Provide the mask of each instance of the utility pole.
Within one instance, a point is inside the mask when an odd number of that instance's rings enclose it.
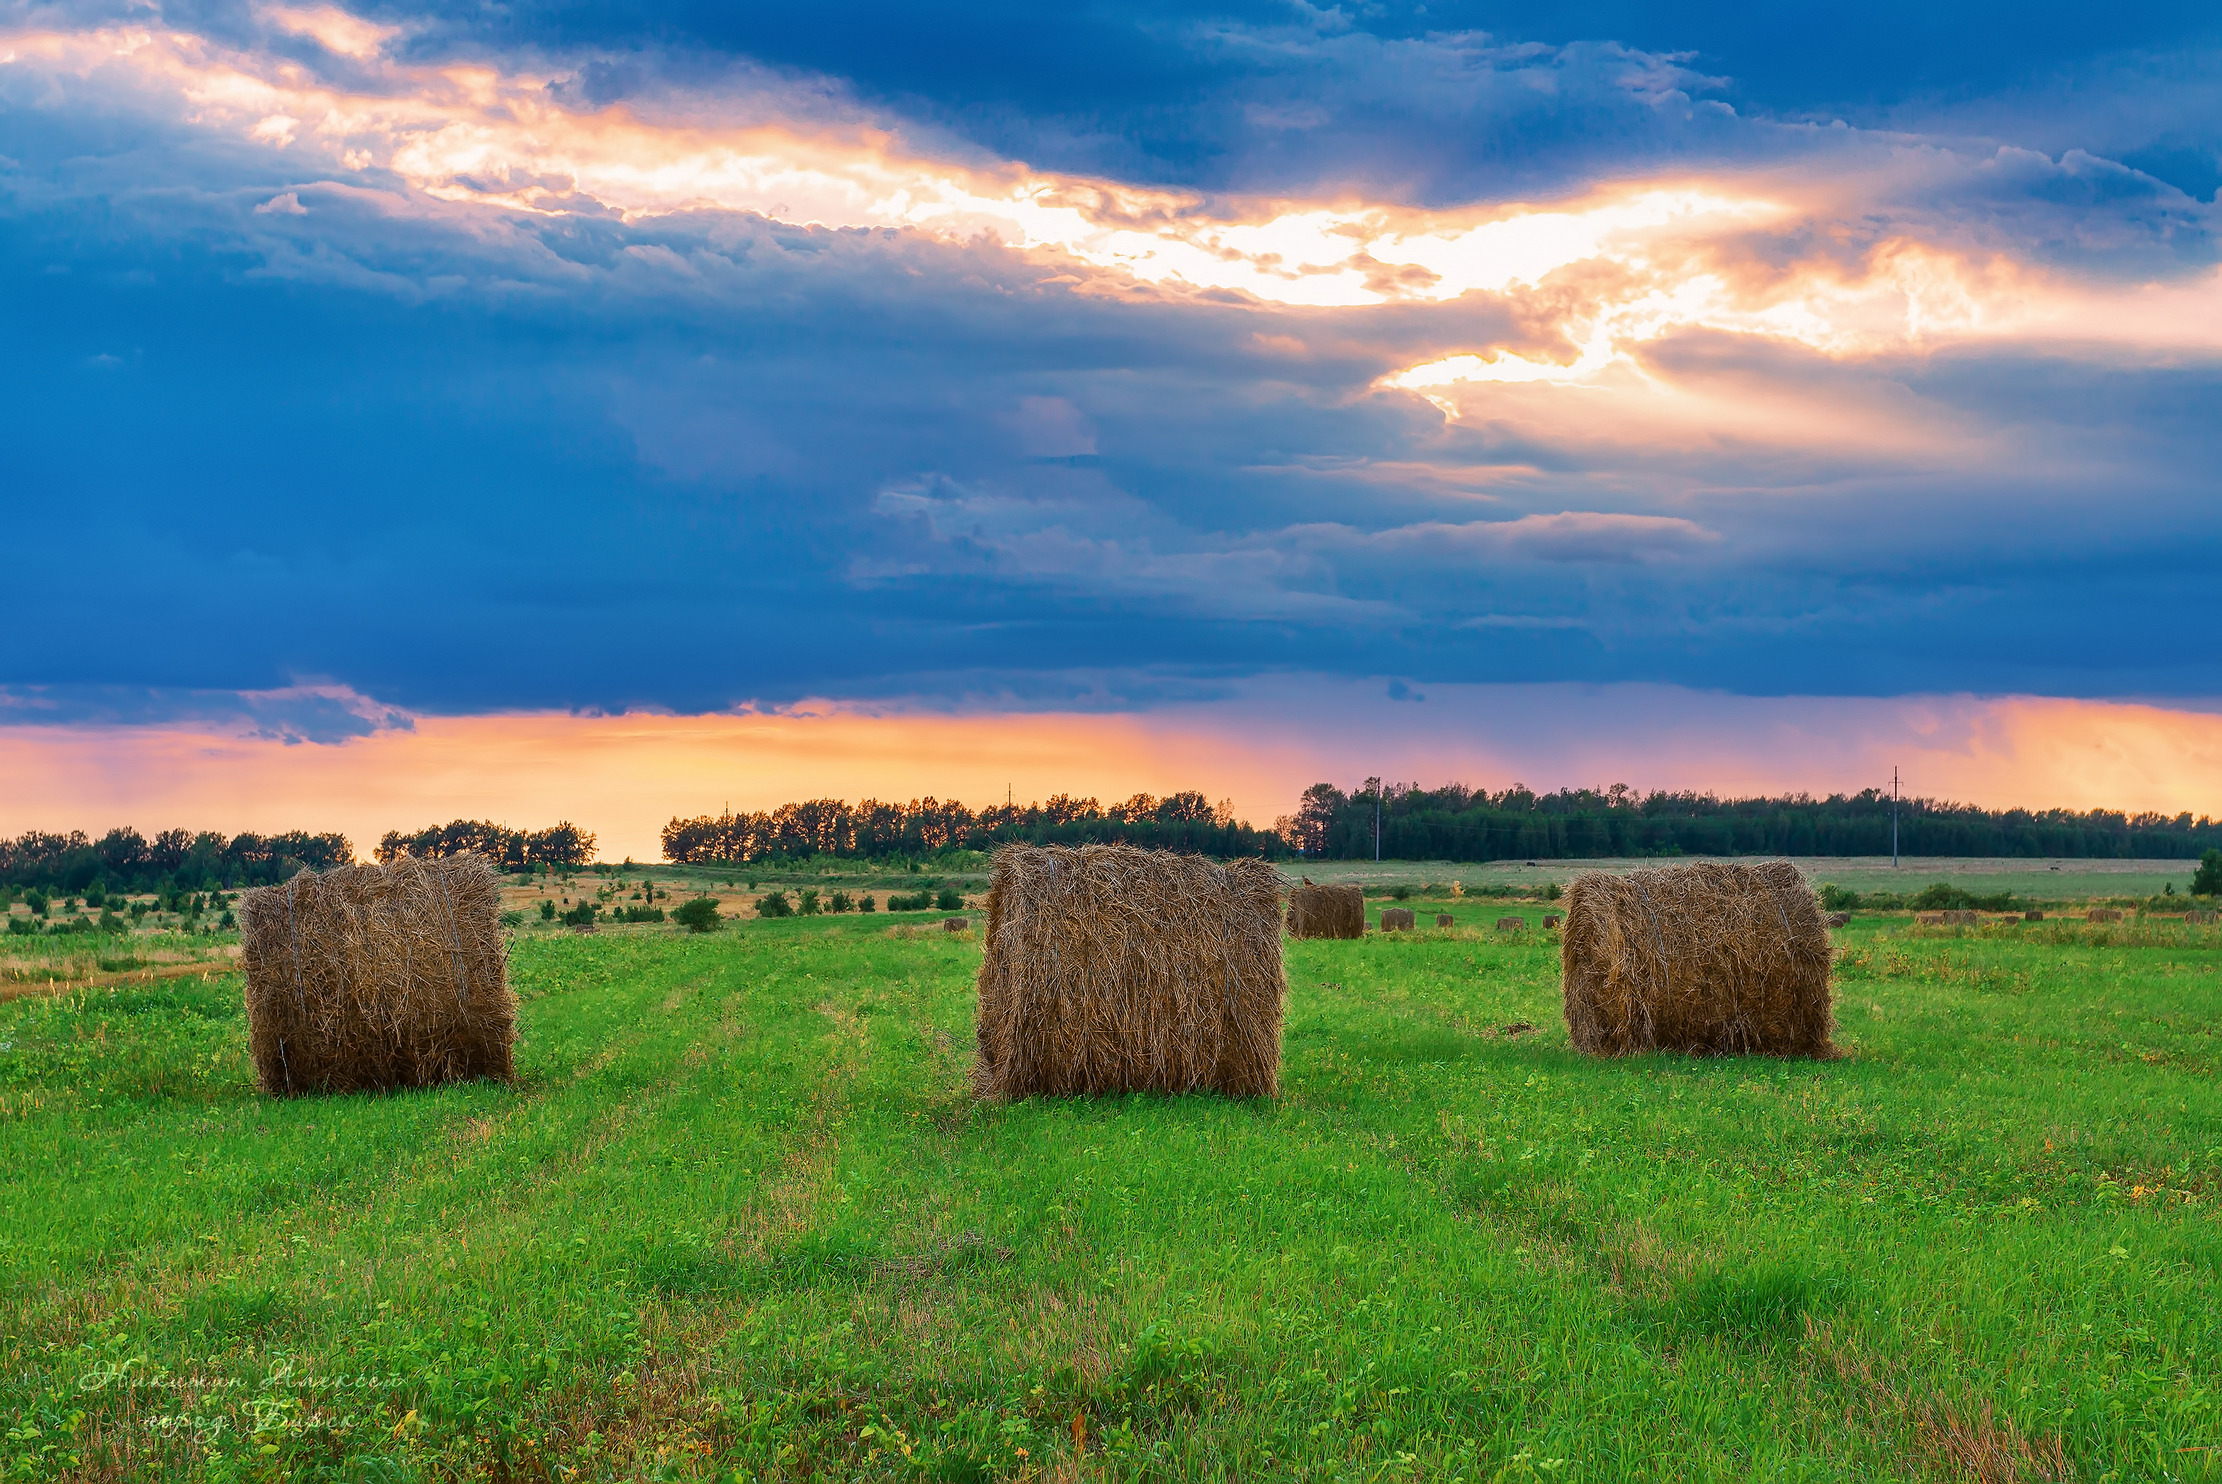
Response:
[[[1377,777],[1374,781],[1376,797],[1375,845],[1375,862],[1379,862],[1381,858],[1382,781]]]
[[[1892,838],[1893,870],[1899,867],[1899,840],[1898,817],[1899,781],[1898,767],[1894,765],[1893,773],[1892,810]]]

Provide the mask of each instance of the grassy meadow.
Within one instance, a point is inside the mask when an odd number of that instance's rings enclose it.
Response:
[[[661,927],[519,935],[520,1079],[393,1096],[267,1101],[252,1090],[237,976],[229,965],[0,1002],[0,1478],[328,1479],[2105,1480],[2222,1478],[2222,1097],[2217,1090],[2222,934],[2172,923],[1918,931],[1907,917],[1858,917],[1837,935],[1840,1060],[1582,1060],[1568,1047],[1542,904],[1413,899],[1455,928],[1290,946],[1283,1095],[1253,1106],[1206,1096],[981,1106],[965,1090],[978,934],[941,932],[937,913],[746,921],[700,937]]]

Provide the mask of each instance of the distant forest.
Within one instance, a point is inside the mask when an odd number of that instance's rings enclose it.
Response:
[[[904,804],[867,799],[853,806],[837,798],[788,803],[770,811],[672,819],[661,832],[665,858],[675,863],[752,862],[816,856],[916,859],[958,849],[990,850],[1003,843],[1065,844],[1118,843],[1226,857],[1288,854],[1288,844],[1275,834],[1233,820],[1231,803],[1214,804],[1202,793],[1182,792],[1160,799],[1143,793],[1105,808],[1095,799],[1058,795],[1043,803],[992,806],[976,812],[959,803],[927,797]]]
[[[79,894],[97,879],[110,891],[206,890],[277,883],[306,867],[321,870],[354,862],[353,846],[343,834],[294,832],[268,836],[246,833],[234,836],[177,829],[160,832],[150,841],[133,828],[112,829],[95,841],[82,832],[59,834],[32,831],[12,840],[0,839],[0,885]]]
[[[408,834],[391,830],[382,837],[374,853],[377,861],[387,864],[405,855],[420,858],[437,858],[477,852],[507,870],[520,871],[540,867],[582,867],[594,859],[597,838],[566,821],[539,831],[514,830],[486,821],[456,820],[444,826],[433,826]]]
[[[1623,786],[1539,794],[1517,785],[1496,794],[1455,784],[1432,790],[1369,779],[1351,794],[1323,782],[1305,791],[1296,814],[1277,821],[1277,831],[1308,858],[1369,859],[1375,855],[1376,798],[1378,793],[1381,858],[1475,860],[1713,855],[1880,856],[1891,852],[1891,799],[1878,789],[1817,799],[1804,794],[1727,800],[1690,792],[1635,793]],[[1988,809],[1916,797],[1898,802],[1899,851],[1910,856],[2138,858],[2196,858],[2207,848],[2222,846],[2222,824],[2204,816]]]

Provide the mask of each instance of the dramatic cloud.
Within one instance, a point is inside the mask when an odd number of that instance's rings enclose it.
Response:
[[[56,633],[0,670],[0,729],[185,725],[358,749],[407,720],[495,713],[703,713],[798,702],[1136,712],[1296,674],[1426,711],[1463,684],[1656,683],[1751,696],[1965,694],[2201,700],[2222,690],[2202,625],[2218,557],[2211,472],[2222,452],[2222,251],[2200,151],[2220,162],[2213,40],[2193,21],[2105,20],[2086,43],[2034,27],[1943,84],[1926,62],[1860,72],[1793,58],[1728,14],[1597,16],[1546,34],[1483,10],[1360,17],[1303,8],[1046,16],[1014,31],[960,8],[936,24],[984,49],[889,50],[914,17],[842,28],[525,7],[494,13],[122,4],[0,9],[0,268],[14,313],[0,352],[13,554],[4,612],[19,632]],[[1053,89],[1005,65],[1032,47],[1067,61]]]

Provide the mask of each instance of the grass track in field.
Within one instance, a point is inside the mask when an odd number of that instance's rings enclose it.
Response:
[[[516,949],[524,1028],[519,1085],[274,1104],[252,1093],[235,976],[0,1004],[0,1393],[6,1477],[416,1478],[489,1477],[1525,1479],[2214,1478],[2222,1103],[2215,1094],[2222,955],[2202,937],[2152,947],[1909,934],[1862,921],[1838,938],[1842,1061],[1581,1061],[1566,1045],[1551,944],[1469,931],[1292,944],[1284,1097],[1265,1106],[1202,1098],[975,1106],[963,1091],[977,938],[905,935],[857,919],[750,924],[721,933],[532,937]]]

